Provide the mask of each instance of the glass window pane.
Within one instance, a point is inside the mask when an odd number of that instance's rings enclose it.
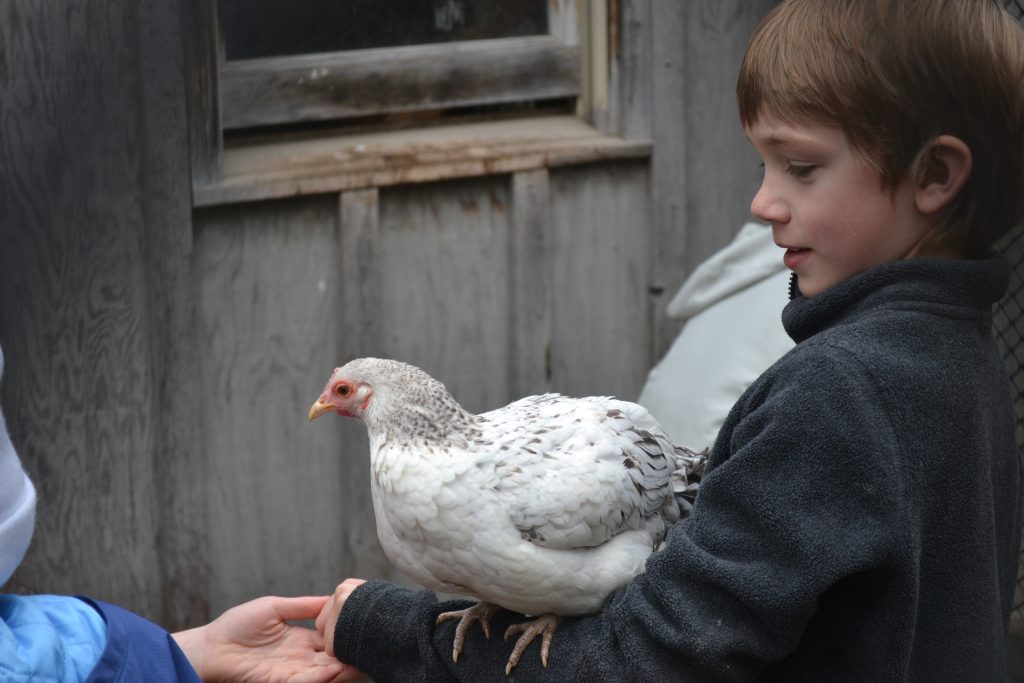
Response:
[[[289,0],[218,0],[218,6],[228,60],[296,54],[543,34],[547,32],[547,0]]]

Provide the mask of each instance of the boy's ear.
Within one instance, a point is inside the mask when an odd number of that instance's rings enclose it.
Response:
[[[953,201],[970,175],[972,167],[972,155],[968,146],[959,138],[949,135],[940,135],[922,152],[925,156],[917,182],[915,199],[917,208],[921,213],[930,215],[939,212]]]

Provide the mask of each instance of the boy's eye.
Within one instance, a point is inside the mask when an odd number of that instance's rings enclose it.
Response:
[[[807,178],[816,167],[814,164],[797,164],[791,163],[786,167],[786,172],[798,178]]]

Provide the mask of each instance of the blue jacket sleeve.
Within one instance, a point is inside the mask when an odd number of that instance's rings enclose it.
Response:
[[[114,605],[82,597],[102,615],[106,623],[108,636],[105,649],[87,681],[91,683],[129,683],[143,680],[152,683],[199,683],[199,678],[183,653],[168,632],[143,618]]]
[[[23,681],[73,683],[86,679],[99,659],[107,641],[105,621],[95,609],[81,600],[70,596],[36,595],[30,596],[0,595],[0,680],[15,683]]]

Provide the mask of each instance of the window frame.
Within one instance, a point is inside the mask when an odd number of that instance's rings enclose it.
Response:
[[[580,137],[584,150],[567,155],[579,163],[616,156],[616,145],[597,138],[618,134],[618,76],[613,59],[617,58],[619,0],[548,0],[548,35],[443,43],[226,61],[215,0],[184,0],[184,12],[191,43],[187,53],[191,77],[190,126],[194,205],[201,205],[260,198],[263,191],[253,187],[239,193],[238,184],[258,185],[262,178],[239,179],[238,164],[227,163],[231,177],[225,177],[225,129],[331,120],[557,98],[577,98],[575,117],[594,127],[594,138]],[[649,153],[649,142],[622,141],[622,155],[633,157]],[[324,186],[321,167],[317,183],[297,182],[294,194],[303,194]],[[372,94],[384,82],[394,99],[385,104]],[[430,178],[431,174],[387,173],[390,185],[412,176]],[[467,87],[453,93],[450,85],[453,72]],[[522,167],[521,161],[493,164],[493,168]],[[333,93],[357,93],[355,98],[340,101]],[[478,152],[480,140],[466,141]],[[341,167],[333,172],[337,176],[349,172]],[[351,178],[336,181],[351,187]]]
[[[567,45],[549,35],[455,42],[229,61],[219,69],[222,127],[229,129],[363,117],[579,96],[579,55],[577,46]],[[452,74],[457,74],[458,88],[451,88]]]

